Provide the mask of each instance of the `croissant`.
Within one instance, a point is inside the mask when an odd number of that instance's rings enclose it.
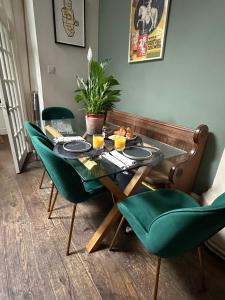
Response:
[[[120,127],[119,130],[114,131],[114,135],[126,136],[126,129],[124,127]]]
[[[131,139],[132,138],[134,134],[133,135],[133,131],[130,127],[124,128],[126,127],[120,127],[118,130],[114,131],[114,135],[118,135],[126,137],[129,139]]]
[[[120,135],[120,131],[118,130],[119,131],[114,131],[113,134],[116,135]]]
[[[124,127],[120,127],[119,132],[121,133],[118,135],[125,136],[126,136],[126,129]]]
[[[126,137],[129,139],[133,138],[133,132],[131,128],[129,127],[127,127],[126,132]]]

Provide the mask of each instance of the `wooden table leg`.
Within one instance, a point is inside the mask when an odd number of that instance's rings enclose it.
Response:
[[[139,185],[143,180],[149,173],[151,169],[151,167],[147,166],[143,166],[138,169],[135,174],[130,181],[126,187],[123,192],[126,196],[127,197],[128,197],[133,194],[138,187]]]
[[[104,186],[114,194],[118,200],[118,202],[121,201],[126,198],[134,192],[138,186],[145,176],[149,173],[151,167],[147,166],[143,166],[145,167],[140,167],[130,181],[123,192],[120,191],[118,186],[108,177],[104,177],[100,179],[100,180]],[[95,251],[101,243],[103,239],[106,235],[108,232],[119,218],[120,217],[120,213],[116,205],[115,204],[94,234],[93,236],[86,246],[86,249],[89,253]]]
[[[108,214],[97,230],[94,234],[93,236],[86,246],[86,249],[89,253],[94,251],[98,248],[102,241],[105,236],[111,228],[120,217],[120,213],[116,206],[113,206],[113,207]]]

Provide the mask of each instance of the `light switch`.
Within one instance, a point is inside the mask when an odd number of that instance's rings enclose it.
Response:
[[[53,65],[48,65],[48,73],[51,74],[55,74],[56,72],[56,67]]]

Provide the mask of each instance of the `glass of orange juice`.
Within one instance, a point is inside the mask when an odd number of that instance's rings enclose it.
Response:
[[[93,137],[93,148],[96,149],[103,149],[104,147],[104,136],[100,134],[94,134]]]
[[[116,134],[114,142],[114,146],[115,150],[119,151],[123,151],[125,148],[126,141],[126,137],[117,135]]]

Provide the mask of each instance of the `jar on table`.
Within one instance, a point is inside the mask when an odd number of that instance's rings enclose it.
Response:
[[[112,129],[111,128],[107,126],[103,126],[102,131],[102,135],[103,133],[104,138],[108,138],[112,133]]]

